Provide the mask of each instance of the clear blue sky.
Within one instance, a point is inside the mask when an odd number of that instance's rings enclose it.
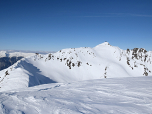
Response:
[[[152,0],[0,0],[0,49],[25,50],[40,51],[57,51],[64,48],[90,47],[93,47],[107,40],[111,45],[120,47],[122,49],[132,49],[136,47],[140,48],[144,48],[148,50],[152,50]]]

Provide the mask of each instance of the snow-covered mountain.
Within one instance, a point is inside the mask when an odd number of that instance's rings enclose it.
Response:
[[[55,53],[51,53],[46,55],[36,54],[37,55],[27,57],[22,59],[13,65],[8,68],[4,70],[0,71],[0,91],[12,90],[13,89],[24,88],[43,84],[52,83],[64,83],[76,81],[89,80],[93,79],[114,78],[126,77],[147,76],[152,76],[152,52],[148,52],[144,49],[140,48],[140,49],[136,48],[132,50],[126,49],[128,50],[123,50],[117,47],[109,45],[109,43],[105,42],[93,48],[84,47],[78,48],[64,49],[59,51]]]
[[[85,113],[88,114],[113,114],[151,114],[152,110],[152,90],[152,85],[151,87],[152,79],[152,52],[148,52],[144,49],[140,48],[141,49],[135,48],[132,50],[123,50],[117,47],[108,44],[110,43],[106,42],[93,48],[81,47],[83,48],[64,49],[54,53],[43,55],[37,53],[31,56],[26,57],[18,61],[14,64],[8,68],[0,71],[0,114],[68,114],[68,113],[73,114]]]

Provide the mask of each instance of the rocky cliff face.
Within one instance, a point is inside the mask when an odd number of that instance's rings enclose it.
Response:
[[[126,64],[127,62],[127,64],[132,70],[141,66],[142,66],[144,70],[143,75],[148,76],[149,72],[150,74],[151,72],[149,65],[151,65],[152,63],[152,58],[151,60],[152,54],[152,52],[149,51],[149,52],[142,48],[135,48],[131,50],[129,49],[125,50],[127,51],[123,51],[120,53],[120,57],[119,61],[121,61],[123,56],[125,56],[127,61]]]

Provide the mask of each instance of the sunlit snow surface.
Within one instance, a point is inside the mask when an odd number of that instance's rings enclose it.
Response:
[[[56,83],[66,83],[75,81],[79,81],[97,79],[111,78],[130,77],[135,77],[152,76],[152,52],[145,52],[147,51],[141,48],[139,49],[136,48],[132,50],[121,50],[120,48],[113,46],[109,45],[108,42],[106,42],[96,46],[93,48],[87,48],[83,47],[79,48],[74,48],[64,49],[57,52],[44,55],[38,54],[24,58],[8,68],[1,71],[0,72],[0,92],[5,91],[22,88],[24,88],[45,84],[58,82]]]
[[[97,47],[92,48],[83,48],[64,49],[54,53],[44,55],[38,54],[24,58],[8,68],[0,71],[0,114],[73,114],[77,113],[92,114],[147,114],[152,114],[152,52],[148,52],[140,47],[140,49],[136,48],[132,50],[121,50],[120,48],[109,45],[107,42],[96,46]]]
[[[108,79],[103,79],[84,81],[68,83],[60,83],[48,84],[32,87],[25,89],[14,90],[6,92],[0,92],[0,114],[82,114],[138,114],[152,114],[152,77],[150,76],[148,77],[135,77]]]

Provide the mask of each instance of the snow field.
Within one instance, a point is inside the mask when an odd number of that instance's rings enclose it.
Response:
[[[85,81],[68,83],[62,83],[48,84],[32,87],[25,89],[20,89],[7,92],[0,93],[0,105],[1,103],[0,112],[3,114],[30,114],[28,113],[37,114],[77,114],[84,113],[95,114],[99,113],[106,114],[143,114],[151,114],[152,110],[152,88],[151,84],[152,80],[152,77],[127,77],[129,78],[102,79]]]

